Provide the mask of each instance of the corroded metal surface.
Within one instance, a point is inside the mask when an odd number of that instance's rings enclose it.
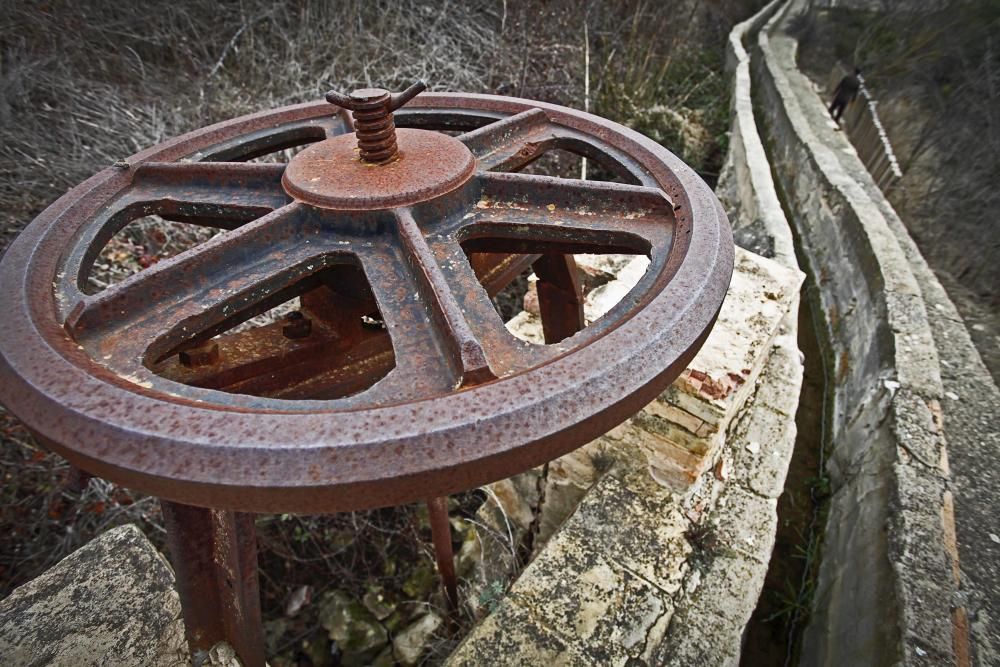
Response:
[[[457,579],[453,549],[447,498],[443,497],[437,497],[426,502],[430,522],[438,572],[441,578],[448,608],[450,614],[454,614],[458,609],[459,604]]]
[[[417,81],[401,93],[391,94],[382,88],[367,88],[354,91],[348,96],[336,91],[330,91],[325,95],[328,101],[352,112],[353,122],[359,159],[368,164],[383,164],[396,160],[398,149],[393,113],[426,88],[424,81]]]
[[[454,190],[471,178],[475,170],[476,162],[471,152],[461,141],[444,134],[420,129],[401,129],[396,131],[393,145],[397,147],[398,153],[392,161],[379,164],[367,164],[359,156],[353,135],[343,135],[310,146],[294,157],[285,170],[282,181],[285,190],[292,197],[314,207],[344,210],[375,210],[410,205],[429,200]]]
[[[222,123],[161,144],[97,174],[52,205],[14,242],[0,264],[5,289],[0,297],[0,399],[49,446],[83,469],[176,502],[243,511],[337,511],[403,503],[475,487],[558,456],[616,425],[663,389],[694,355],[719,310],[733,265],[729,228],[708,187],[673,155],[642,136],[596,117],[550,105],[500,97],[423,94],[394,115],[398,127],[456,131],[477,162],[469,180],[431,200],[379,211],[335,211],[291,199],[281,185],[285,165],[230,162],[350,131],[350,122],[325,103],[304,104]],[[551,345],[528,345],[508,335],[478,276],[504,275],[505,256],[553,257],[580,252],[648,253],[652,265],[632,293],[602,319],[577,333],[553,331]],[[131,219],[151,214],[230,230],[94,295],[84,289],[88,269],[107,240]],[[566,148],[595,160],[624,183],[577,181],[511,173],[551,148]],[[246,319],[300,293],[309,334],[286,337],[282,322],[253,334],[224,332]],[[214,338],[219,356],[197,352]],[[565,312],[577,307],[570,299],[558,307]]]
[[[206,652],[223,639],[231,644],[248,667],[264,664],[264,642],[257,571],[257,554],[253,515],[225,510],[214,510],[163,501],[161,506],[168,537],[168,547],[184,615],[187,638],[194,659]]]

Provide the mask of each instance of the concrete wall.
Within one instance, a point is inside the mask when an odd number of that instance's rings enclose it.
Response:
[[[751,90],[750,58],[744,47],[744,41],[748,35],[755,35],[781,6],[783,0],[773,0],[759,12],[733,28],[728,38],[726,68],[731,78],[731,113],[732,117],[728,152],[716,191],[727,212],[737,244],[761,255],[772,258],[786,266],[798,268],[791,231],[776,193],[769,162],[760,138],[753,113]]]
[[[773,169],[818,289],[819,310],[823,312],[832,355],[833,406],[829,425],[831,449],[827,466],[833,486],[813,615],[805,636],[803,665],[954,664],[956,631],[951,612],[956,602],[956,555],[945,539],[955,524],[947,506],[948,478],[944,437],[937,419],[942,391],[939,363],[921,292],[904,253],[872,193],[858,184],[866,172],[848,169],[817,132],[830,129],[825,110],[808,81],[795,68],[795,41],[774,28],[804,7],[792,1],[760,32],[754,60],[754,97]]]
[[[737,665],[743,633],[761,593],[777,529],[776,499],[781,495],[796,436],[794,417],[804,371],[795,333],[786,323],[797,302],[803,274],[738,248],[733,282],[713,332],[689,368],[727,368],[723,375],[745,375],[748,397],[726,403],[725,417],[717,424],[726,436],[708,468],[687,485],[663,484],[656,473],[665,443],[661,425],[652,423],[675,398],[671,389],[630,420],[599,439],[549,464],[544,509],[554,502],[565,518],[503,597],[446,662],[450,666],[563,664],[576,665]],[[526,473],[505,487],[492,485],[500,506],[494,519],[489,503],[480,511],[480,526],[496,526],[496,531],[480,532],[485,566],[473,577],[488,591],[497,580],[496,553],[511,549],[508,542],[490,546],[489,534],[523,530],[537,509],[531,508],[538,475]],[[465,596],[470,604],[481,598],[474,590]],[[567,495],[564,484],[580,490]]]

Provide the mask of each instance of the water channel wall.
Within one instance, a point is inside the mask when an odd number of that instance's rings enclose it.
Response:
[[[955,664],[956,649],[968,641],[957,618],[957,558],[945,443],[940,417],[943,391],[938,357],[921,291],[908,260],[886,218],[878,189],[861,186],[868,172],[846,166],[821,132],[833,132],[822,101],[795,65],[796,40],[773,28],[802,7],[791,1],[759,31],[752,60],[755,110],[775,177],[809,269],[817,283],[818,311],[824,314],[825,336],[829,342],[832,401],[828,427],[831,498],[812,616],[804,638],[803,665]]]

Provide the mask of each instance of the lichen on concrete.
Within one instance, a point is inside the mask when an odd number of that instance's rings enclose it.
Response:
[[[70,555],[39,577],[17,589],[0,603],[0,664],[12,667],[36,665],[158,667],[188,664],[179,599],[174,589],[174,575],[167,562],[135,526],[127,525],[107,532]]]
[[[678,466],[688,465],[687,483],[681,486],[659,484],[650,473],[649,451],[661,453],[671,444],[661,424],[649,429],[649,417],[639,416],[568,456],[549,464],[544,511],[563,483],[578,495],[558,506],[558,527],[492,612],[465,640],[447,664],[548,664],[615,665],[638,664],[722,664],[738,659],[741,636],[761,590],[776,526],[776,499],[783,484],[795,437],[794,418],[803,368],[794,333],[796,294],[802,275],[741,251],[734,288],[719,319],[733,324],[716,328],[702,364],[725,375],[749,366],[739,397],[702,395],[693,401],[715,425],[707,437],[719,440],[712,456],[729,472],[720,476],[712,466],[689,450],[673,452]],[[520,499],[506,498],[508,521],[537,499],[531,483],[507,481],[500,495],[525,494]],[[742,308],[763,302],[767,324],[750,336],[737,328]],[[662,397],[646,410],[659,420],[673,419],[681,429],[695,426],[691,412],[679,416]],[[760,438],[755,455],[749,455],[750,438]],[[695,398],[689,388],[674,393]],[[537,470],[528,477],[537,483]]]

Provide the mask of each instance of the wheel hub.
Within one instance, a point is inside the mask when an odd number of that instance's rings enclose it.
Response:
[[[451,192],[469,180],[475,171],[476,161],[472,153],[463,143],[448,135],[425,130],[403,128],[395,131],[398,153],[389,162],[374,164],[363,161],[354,132],[320,142],[301,151],[290,161],[282,179],[283,188],[290,196],[311,206],[339,210],[378,210],[420,203]]]

